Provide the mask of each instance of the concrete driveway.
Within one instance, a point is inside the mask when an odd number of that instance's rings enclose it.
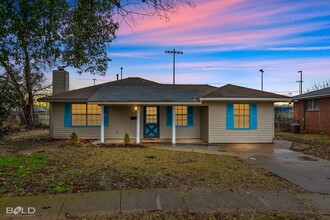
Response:
[[[301,153],[290,150],[291,142],[283,140],[277,140],[272,144],[246,144],[222,145],[221,148],[225,150],[224,154],[240,157],[244,159],[292,182],[306,189],[311,192],[326,194],[330,194],[330,161],[318,158]]]

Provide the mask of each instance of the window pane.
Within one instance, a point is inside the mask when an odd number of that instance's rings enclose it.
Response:
[[[320,108],[320,104],[319,100],[314,100],[314,109],[319,110]]]
[[[72,115],[72,125],[75,126],[86,126],[86,115]]]
[[[234,128],[239,128],[239,116],[235,116],[234,119]]]
[[[101,114],[101,107],[95,104],[88,104],[87,109],[88,107],[88,114]]]
[[[312,104],[313,100],[308,100],[306,103],[306,109],[311,110],[309,109],[313,109]]]
[[[88,126],[100,126],[100,115],[88,115]]]
[[[86,104],[72,104],[72,114],[86,114]]]

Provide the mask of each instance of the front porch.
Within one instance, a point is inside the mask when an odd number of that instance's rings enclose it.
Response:
[[[201,139],[195,138],[177,138],[176,140],[176,144],[184,144],[203,145],[207,145],[208,143]],[[140,140],[140,144],[167,144],[172,143],[172,139],[170,138],[161,138],[153,139],[141,138]],[[95,141],[94,144],[123,144],[123,139],[121,138],[116,138],[112,139],[105,139],[105,141],[103,143],[99,140]],[[136,138],[131,138],[131,142],[133,143],[137,143],[137,142]]]
[[[190,106],[174,105],[170,106],[166,105],[158,105],[150,103],[149,105],[111,105],[99,104],[101,108],[100,122],[99,143],[103,143],[107,144],[114,143],[123,143],[123,138],[125,133],[128,133],[131,138],[131,142],[136,144],[147,143],[170,143],[174,144],[179,143],[192,143],[196,144],[201,143],[205,143],[202,139],[201,135],[200,124],[201,117],[200,112],[200,106]]]

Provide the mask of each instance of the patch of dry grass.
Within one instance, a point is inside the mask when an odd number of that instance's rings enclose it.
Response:
[[[32,130],[24,130],[17,132],[12,133],[6,136],[5,135],[5,140],[8,141],[21,141],[34,140],[38,140],[46,138],[49,136],[49,129],[36,129]]]
[[[42,194],[62,192],[74,192],[122,189],[157,188],[186,187],[219,187],[269,189],[294,190],[302,190],[296,186],[280,178],[237,158],[225,156],[200,154],[196,153],[178,152],[144,148],[111,148],[89,147],[71,147],[67,146],[56,152],[33,154],[29,156],[23,155],[6,155],[0,156],[0,186],[2,194],[22,195],[31,194]]]
[[[285,139],[288,140],[293,141],[293,145],[291,149],[294,150],[303,152],[303,153],[330,160],[330,136],[326,135],[312,134],[297,134],[285,132],[281,132],[276,134],[277,138]]]

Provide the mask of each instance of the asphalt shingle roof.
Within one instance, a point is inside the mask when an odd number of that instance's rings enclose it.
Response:
[[[282,98],[286,99],[290,97],[268,92],[258,90],[239,86],[228,84],[224,86],[223,86],[204,96],[201,98],[278,98]]]
[[[330,87],[325,88],[321,89],[306,93],[293,97],[294,100],[305,99],[309,98],[324,97],[330,97]]]
[[[62,93],[38,99],[39,101],[54,102],[78,101],[89,102],[199,102],[199,98],[269,98],[280,98],[287,99],[288,97],[272,93],[257,90],[233,85],[229,84],[219,88],[208,85],[198,85],[194,84],[188,85],[182,85],[178,84],[174,85],[170,84],[162,84],[140,78],[127,78],[122,80],[114,81],[98,85],[75,90]]]
[[[199,102],[198,98],[214,90],[215,87],[208,85],[180,85],[162,84],[140,78],[132,78],[134,77],[121,80],[115,81],[94,86],[75,90],[62,93],[38,99],[41,101],[51,102],[58,101],[68,101],[72,100],[77,101],[100,102],[172,102]]]

